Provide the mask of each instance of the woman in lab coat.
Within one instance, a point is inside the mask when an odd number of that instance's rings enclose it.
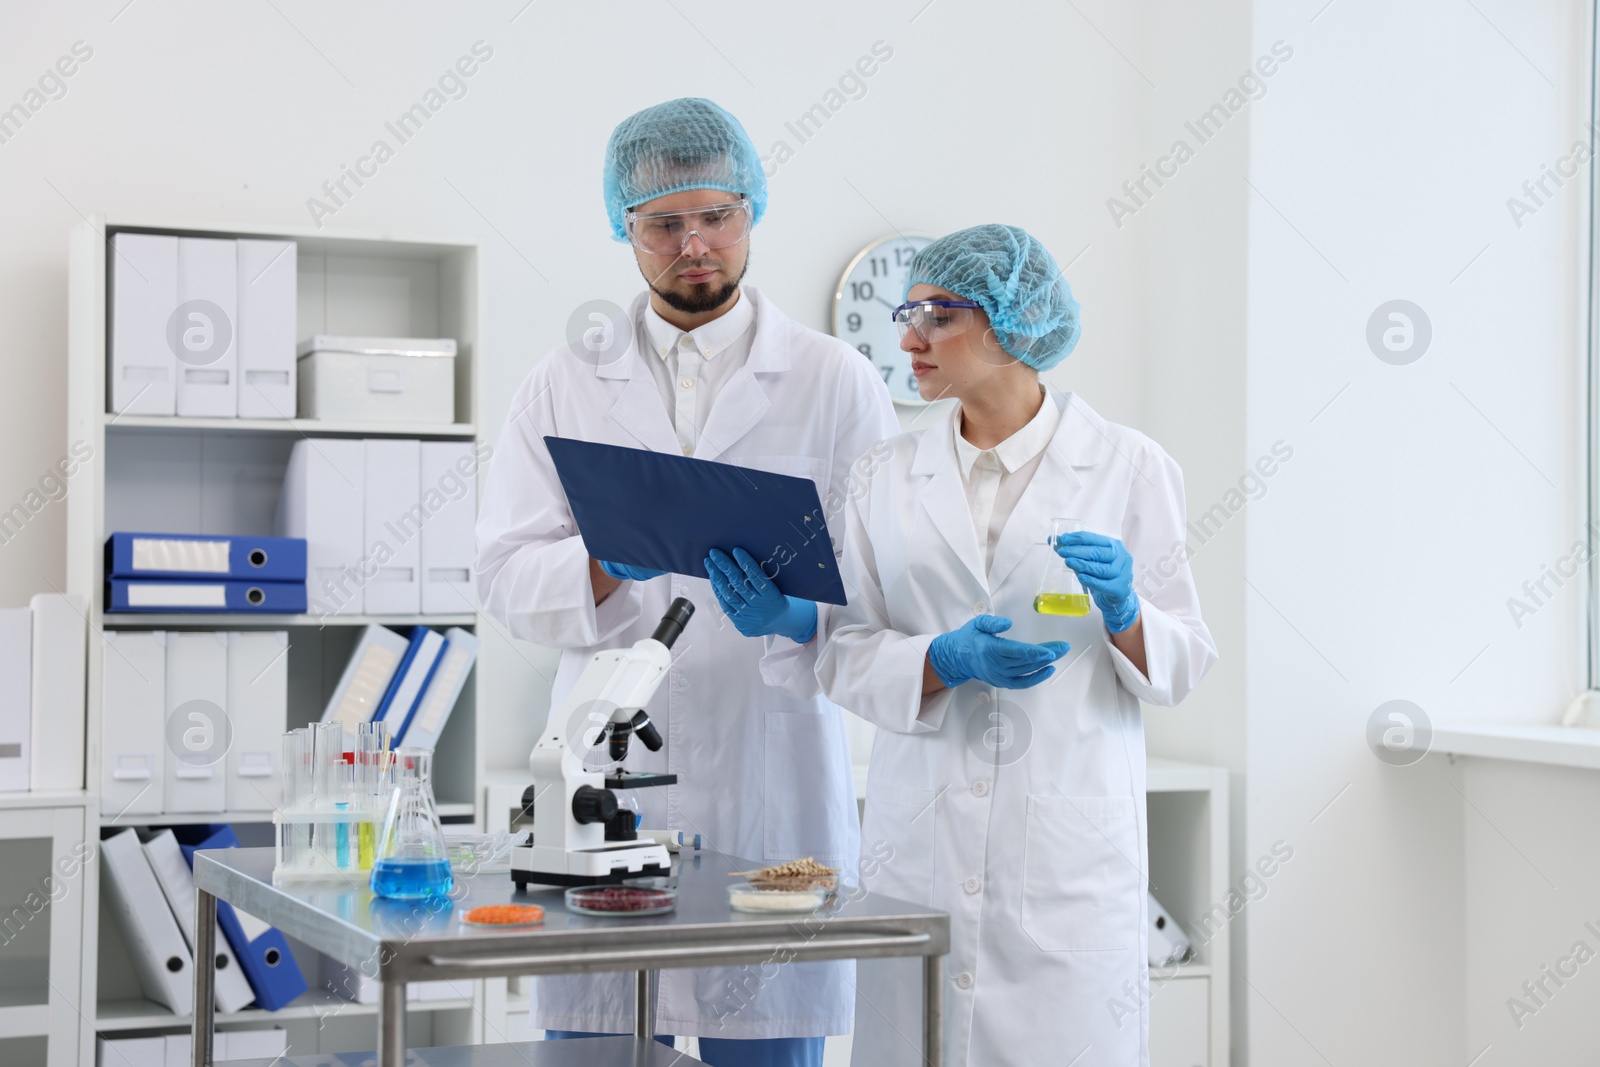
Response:
[[[1077,396],[1043,388],[1037,374],[1065,358],[1078,337],[1078,307],[1049,252],[1019,228],[989,224],[942,237],[916,256],[905,303],[895,313],[924,398],[957,397],[951,417],[891,440],[863,490],[846,505],[844,568],[849,605],[824,609],[817,674],[827,697],[879,726],[871,758],[861,848],[876,859],[867,888],[951,913],[951,950],[945,961],[946,1064],[1123,1067],[1147,1064],[1145,761],[1140,702],[1173,706],[1193,689],[1217,657],[1188,568],[1135,592],[1135,564],[1183,558],[1185,507],[1180,469],[1157,444],[1133,430],[1106,422]],[[875,1067],[919,1063],[920,983],[902,961],[862,961],[858,978],[854,1064]],[[1037,614],[1033,598],[1046,571],[1071,566],[1094,603],[1082,617]],[[1052,540],[1053,518],[1080,519],[1086,532]]]

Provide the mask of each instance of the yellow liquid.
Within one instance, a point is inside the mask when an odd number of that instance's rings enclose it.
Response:
[[[376,826],[369,822],[359,822],[358,827],[358,870],[370,870],[374,864],[375,852]]]
[[[1034,602],[1034,610],[1041,614],[1064,616],[1083,616],[1089,613],[1091,605],[1091,597],[1088,593],[1078,594],[1045,593],[1036,595]]]

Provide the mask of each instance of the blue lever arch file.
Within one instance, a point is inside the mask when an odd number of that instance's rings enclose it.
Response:
[[[704,560],[713,546],[728,551],[739,546],[752,554],[784,595],[815,601],[844,605],[846,598],[815,484],[808,479],[665,453],[549,436],[544,439],[591,558],[705,578]]]
[[[203,613],[208,612],[302,614],[308,607],[304,581],[219,581],[110,579],[106,584],[105,611],[112,612]]]
[[[217,901],[217,920],[254,992],[257,1006],[269,1011],[277,1011],[307,991],[308,986],[298,966],[285,934],[250,916],[241,917],[226,901]],[[213,831],[197,844],[181,844],[181,851],[192,869],[194,851],[239,847],[239,841],[231,825],[216,827],[185,827],[180,840],[191,839],[207,830]]]
[[[154,533],[114,532],[107,540],[105,548],[106,577],[115,578],[239,579],[281,581],[304,581],[307,575],[307,549],[305,539],[263,536],[224,536]]]

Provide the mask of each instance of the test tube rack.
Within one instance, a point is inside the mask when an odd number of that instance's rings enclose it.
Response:
[[[359,724],[353,750],[346,749],[347,733],[339,722],[315,724],[283,735],[284,808],[274,813],[275,839],[274,885],[294,881],[346,881],[368,877],[376,860],[384,821],[393,795],[393,759],[387,727],[380,723]]]

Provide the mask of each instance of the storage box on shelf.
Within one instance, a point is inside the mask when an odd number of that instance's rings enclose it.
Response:
[[[438,596],[419,598],[418,609],[390,616],[363,610],[339,615],[314,602],[304,614],[105,613],[103,544],[112,531],[154,531],[213,535],[272,534],[283,482],[296,442],[357,439],[457,442],[469,455],[481,454],[475,408],[479,306],[476,246],[469,243],[348,236],[288,229],[262,233],[95,216],[71,233],[69,280],[69,441],[83,455],[68,492],[68,588],[90,603],[86,741],[88,793],[77,810],[91,837],[126,826],[226,823],[270,841],[271,810],[243,810],[234,804],[214,812],[102,811],[103,716],[108,654],[102,635],[204,631],[287,632],[287,728],[318,721],[363,625],[479,629],[482,619],[473,600],[458,593],[445,611]],[[243,391],[252,369],[261,384],[283,385],[282,369],[294,366],[293,342],[319,334],[371,337],[453,338],[458,352],[451,364],[453,407],[440,422],[297,418],[291,404],[237,406],[239,417],[187,408],[196,415],[114,411],[110,386],[111,281],[116,271],[118,233],[241,242],[237,261],[271,284],[293,277],[296,317],[287,360],[242,348],[231,370]],[[50,1063],[95,1065],[95,1032],[181,1031],[190,1021],[144,999],[130,978],[120,933],[105,915],[96,863],[90,861],[81,879],[82,941],[59,945],[76,963],[63,988],[75,991],[85,1013],[74,1024],[72,1057]],[[302,959],[314,988],[288,1009],[272,1015],[254,1008],[218,1018],[226,1026],[271,1022],[286,1026],[294,1053],[374,1047],[371,1007],[346,1003],[317,987],[318,955],[308,947]],[[474,821],[481,764],[475,677],[469,678],[438,742],[434,764],[440,815],[451,822]],[[416,1004],[418,1037],[467,1042],[481,1029],[469,1001],[457,998]],[[293,241],[292,272],[264,253],[285,247]],[[242,317],[271,310],[241,295],[236,311]],[[0,989],[0,1038],[7,1037],[4,991]]]

